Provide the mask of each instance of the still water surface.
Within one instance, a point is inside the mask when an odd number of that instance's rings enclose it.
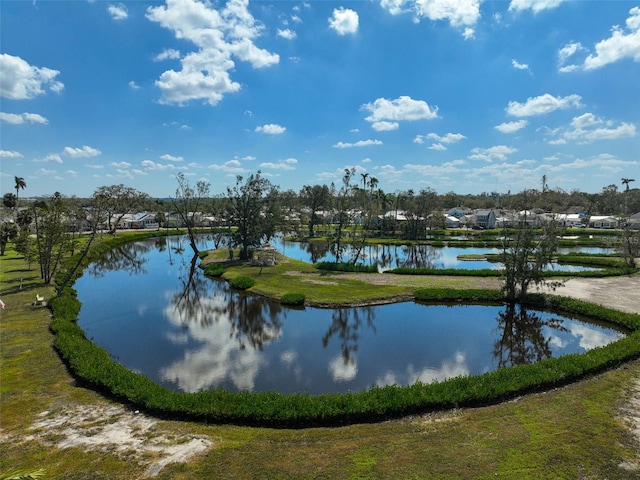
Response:
[[[382,306],[341,309],[292,309],[257,296],[232,292],[226,282],[204,278],[186,241],[178,236],[127,244],[109,252],[102,261],[94,263],[75,284],[82,307],[78,321],[88,337],[108,351],[117,361],[171,389],[192,392],[220,387],[235,391],[267,391],[320,393],[358,391],[377,385],[404,385],[488,372],[498,368],[586,350],[607,344],[621,337],[622,333],[609,328],[546,312],[520,309],[509,311],[503,306],[428,306],[409,302]]]
[[[364,247],[363,251],[359,253],[358,262],[367,265],[377,265],[380,272],[399,267],[419,268],[460,269],[476,270],[481,269],[499,269],[503,268],[502,264],[481,260],[467,261],[459,259],[458,255],[473,254],[496,254],[501,253],[501,249],[489,247],[436,247],[428,245],[384,245],[372,244]],[[335,255],[330,252],[329,243],[321,241],[307,242],[292,242],[278,238],[271,244],[288,257],[314,264],[323,261],[335,262]],[[589,253],[612,253],[611,249],[595,247],[558,248],[558,253],[563,254],[572,252]],[[553,262],[548,268],[552,270],[568,272],[598,270],[597,267],[558,264]],[[343,259],[349,262],[355,255],[353,249],[347,247]]]

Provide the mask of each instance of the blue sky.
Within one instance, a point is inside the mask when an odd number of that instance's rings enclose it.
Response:
[[[596,192],[624,177],[640,178],[640,1],[481,0],[211,1],[184,0],[116,2],[114,1],[1,1],[0,6],[0,152],[2,193],[14,191],[14,176],[23,177],[28,185],[21,197],[56,193],[86,197],[100,186],[124,183],[157,198],[175,194],[177,172],[182,172],[192,184],[201,179],[210,182],[212,193],[221,193],[240,176],[260,171],[280,188],[298,190],[304,185],[340,183],[345,167],[376,177],[384,191],[431,188],[440,193],[516,192],[526,188],[540,188],[543,174],[550,188]]]

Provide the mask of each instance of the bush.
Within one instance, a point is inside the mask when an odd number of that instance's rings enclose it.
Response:
[[[286,293],[281,297],[280,302],[286,305],[299,306],[304,305],[305,299],[305,295],[302,293]]]
[[[199,251],[198,254],[199,259],[203,259],[207,257],[209,254],[209,252],[207,251]]]
[[[235,289],[241,290],[245,290],[250,288],[255,285],[255,281],[253,278],[246,276],[240,276],[230,281],[230,286]]]
[[[477,289],[459,289],[437,288],[422,288],[414,291],[414,297],[416,301],[429,302],[436,302],[440,303],[449,301],[452,302],[500,302],[504,300],[503,294],[499,290]]]
[[[206,265],[203,269],[205,275],[213,277],[221,277],[224,272],[224,267],[222,264],[218,263],[211,263]]]

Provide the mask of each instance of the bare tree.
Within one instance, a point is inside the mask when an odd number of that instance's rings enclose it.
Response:
[[[177,214],[187,229],[190,245],[196,255],[199,250],[195,238],[196,219],[205,198],[209,197],[210,183],[203,180],[197,181],[195,189],[190,186],[183,173],[177,173],[176,178],[178,185],[175,195],[175,198],[171,198],[172,204]]]

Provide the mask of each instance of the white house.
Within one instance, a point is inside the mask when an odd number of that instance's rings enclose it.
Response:
[[[591,216],[589,220],[589,227],[594,228],[601,228],[610,229],[618,227],[618,219],[612,216]]]

